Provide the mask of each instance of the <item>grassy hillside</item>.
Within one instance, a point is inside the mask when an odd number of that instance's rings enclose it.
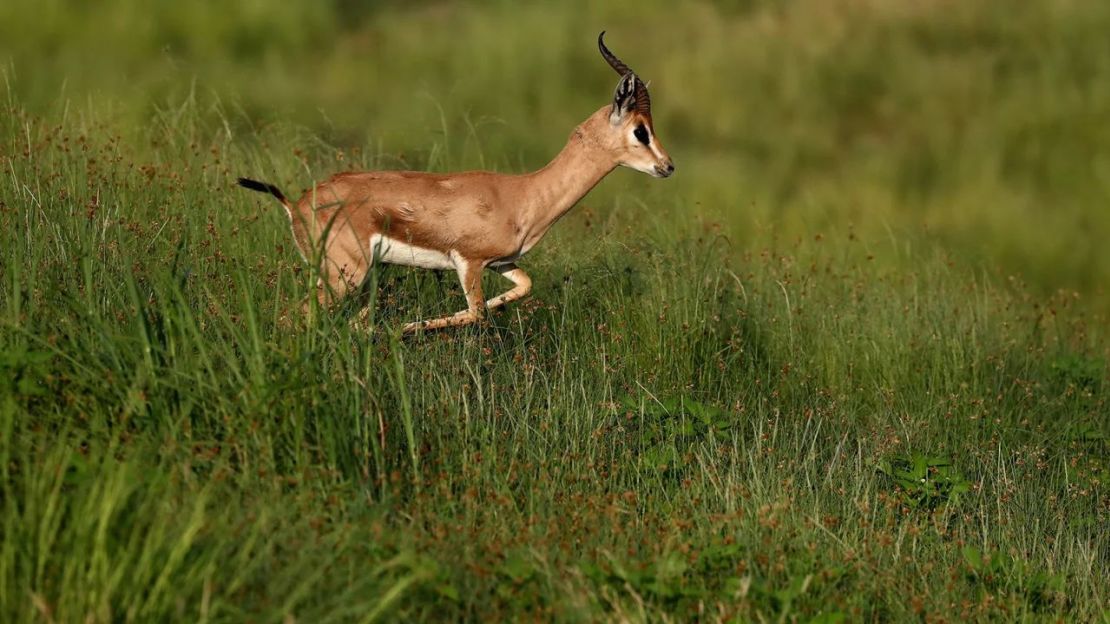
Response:
[[[518,619],[577,621],[1098,621],[1109,617],[1110,345],[1107,340],[1110,214],[1110,4],[1092,1],[886,3],[847,1],[562,4],[285,2],[15,2],[0,4],[0,54],[7,62],[0,122],[0,613],[3,621],[418,621]],[[278,322],[310,289],[279,210],[232,185],[236,175],[254,175],[292,190],[342,168],[525,170],[543,165],[577,122],[606,101],[617,78],[597,56],[593,38],[605,27],[611,47],[651,82],[657,130],[679,168],[667,182],[616,171],[525,260],[536,291],[483,327],[398,340],[401,322],[457,310],[464,302],[454,276],[389,267],[373,273],[364,300],[374,317],[361,327],[356,304],[285,327]]]

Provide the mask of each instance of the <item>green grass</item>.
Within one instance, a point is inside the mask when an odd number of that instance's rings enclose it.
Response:
[[[0,50],[11,59],[0,117],[0,613],[2,621],[686,621],[1100,621],[1110,617],[1110,441],[1110,381],[1107,313],[1110,104],[1109,9],[1095,1],[941,3],[912,9],[862,2],[635,3],[636,11],[501,3],[384,5],[341,20],[344,3],[155,3],[145,19],[135,3],[120,0],[83,12],[64,2],[0,6]],[[375,314],[369,330],[353,326],[357,305],[285,326],[278,321],[306,295],[312,275],[302,267],[278,208],[232,185],[236,175],[260,176],[291,191],[340,168],[523,169],[539,166],[559,148],[573,124],[600,106],[616,81],[591,46],[602,27],[615,51],[652,81],[658,132],[679,166],[666,183],[618,170],[526,259],[535,295],[495,316],[490,326],[399,340],[400,323],[460,309],[464,301],[454,276],[389,267],[374,273],[363,300]]]

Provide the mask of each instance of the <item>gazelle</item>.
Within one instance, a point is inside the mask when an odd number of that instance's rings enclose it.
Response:
[[[531,291],[531,279],[516,263],[542,236],[604,177],[618,166],[626,166],[662,179],[673,174],[674,164],[655,136],[646,84],[604,45],[604,30],[598,37],[599,51],[620,77],[611,103],[598,110],[575,128],[563,150],[545,167],[529,174],[511,175],[480,171],[449,174],[388,171],[340,173],[306,191],[300,200],[292,204],[276,186],[241,177],[240,186],[273,195],[287,210],[296,244],[305,260],[320,257],[317,297],[321,304],[332,304],[361,286],[374,261],[433,269],[455,269],[461,282],[469,307],[453,315],[404,325],[403,332],[465,325],[481,320],[485,312],[526,296]],[[485,302],[480,277],[488,267],[514,283],[511,289]]]

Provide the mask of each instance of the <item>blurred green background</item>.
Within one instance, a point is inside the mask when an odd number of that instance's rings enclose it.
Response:
[[[1110,5],[1099,0],[938,0],[923,2],[880,0],[738,0],[714,2],[359,2],[352,0],[138,1],[8,0],[0,4],[0,55],[10,96],[38,115],[90,116],[117,131],[134,127],[136,135],[187,105],[203,113],[207,132],[243,137],[293,129],[319,138],[327,149],[369,148],[388,166],[437,169],[486,168],[516,172],[541,166],[561,147],[571,128],[608,99],[617,78],[596,53],[595,35],[607,28],[610,46],[651,83],[657,132],[679,167],[676,178],[659,183],[626,171],[612,177],[585,204],[610,205],[605,199],[625,195],[643,203],[615,216],[667,229],[673,221],[721,230],[738,249],[758,249],[820,237],[857,237],[882,262],[896,262],[908,246],[939,246],[942,252],[1003,281],[1014,275],[1042,294],[1075,289],[1087,306],[1102,314],[1110,308],[1110,254],[1102,244],[1110,237]],[[293,190],[350,162],[314,163],[302,178],[273,180]],[[239,170],[230,162],[230,173],[273,177],[273,172]]]

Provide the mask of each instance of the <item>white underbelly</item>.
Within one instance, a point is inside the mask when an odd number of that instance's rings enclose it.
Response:
[[[376,234],[370,238],[370,250],[375,262],[379,261],[392,264],[431,269],[455,269],[455,264],[450,255],[447,253],[415,246],[402,241]]]

